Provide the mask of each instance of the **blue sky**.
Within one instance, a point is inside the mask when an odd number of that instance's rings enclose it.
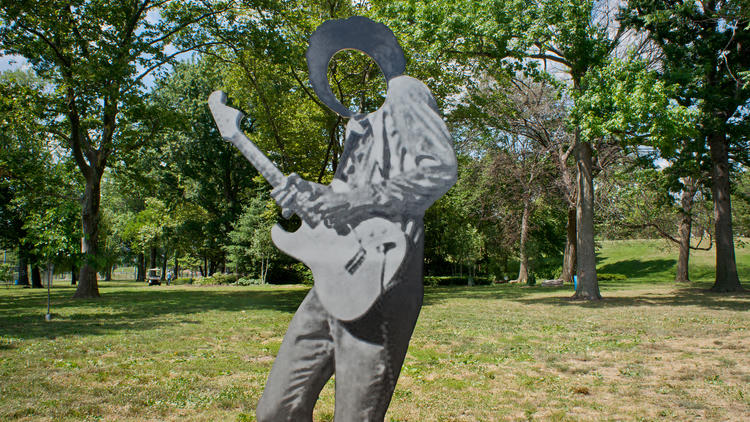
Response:
[[[28,62],[24,58],[20,56],[10,55],[0,55],[0,71],[12,70],[21,69],[29,66]]]

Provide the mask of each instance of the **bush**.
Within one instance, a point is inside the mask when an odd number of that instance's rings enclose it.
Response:
[[[560,277],[562,273],[562,265],[550,265],[548,266],[541,266],[538,268],[534,268],[534,272],[537,278],[544,279],[556,279]]]
[[[193,283],[194,285],[203,286],[211,285],[213,280],[209,277],[208,277],[199,276],[194,279]]]
[[[297,279],[303,284],[308,285],[312,285],[314,282],[314,278],[312,273],[310,269],[305,265],[301,263],[297,263],[293,265],[293,269],[297,276]]]
[[[14,269],[12,265],[8,264],[0,264],[0,282],[4,282],[9,283],[13,281],[14,275]]]
[[[626,276],[622,274],[612,273],[597,273],[597,279],[600,281],[617,281],[626,280],[627,278]]]
[[[469,285],[469,277],[467,276],[462,277],[456,276],[426,276],[424,279],[424,285],[431,287],[455,285]],[[492,283],[490,277],[480,277],[478,276],[473,278],[474,285],[488,285]]]
[[[261,280],[257,278],[243,277],[244,278],[239,278],[235,283],[235,285],[242,286],[261,285],[263,284]]]
[[[199,277],[194,280],[193,284],[202,286],[211,285],[226,285],[235,283],[240,277],[236,274],[230,274],[216,273],[209,277]]]

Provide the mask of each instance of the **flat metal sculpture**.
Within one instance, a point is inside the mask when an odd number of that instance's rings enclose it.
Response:
[[[296,232],[287,232],[277,225],[272,230],[272,239],[278,248],[311,267],[315,284],[297,310],[287,331],[257,409],[257,421],[311,421],[314,405],[322,388],[335,371],[336,379],[335,421],[383,421],[423,302],[423,216],[426,209],[456,182],[456,160],[451,138],[428,88],[418,80],[402,74],[405,67],[404,55],[394,35],[386,26],[359,16],[343,20],[326,21],[311,35],[307,57],[312,86],[323,103],[342,116],[349,117],[343,154],[331,185],[311,183],[294,174],[285,177],[239,129],[242,113],[227,106],[225,93],[218,91],[209,96],[209,106],[223,138],[233,143],[273,186],[272,196],[282,208],[285,218],[296,213],[304,222]],[[326,79],[328,63],[336,52],[347,49],[358,50],[370,56],[379,66],[389,83],[384,104],[374,112],[363,116],[352,112],[335,98]]]

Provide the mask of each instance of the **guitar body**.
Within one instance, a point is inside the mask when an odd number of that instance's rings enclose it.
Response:
[[[321,223],[314,228],[303,222],[300,228],[293,232],[287,232],[277,224],[272,229],[271,234],[274,244],[282,251],[306,264],[312,271],[316,293],[322,304],[331,315],[341,320],[348,321],[356,319],[366,313],[382,293],[388,283],[395,274],[405,257],[407,239],[399,224],[380,217],[374,217],[364,221],[354,228],[346,235],[342,235]]]

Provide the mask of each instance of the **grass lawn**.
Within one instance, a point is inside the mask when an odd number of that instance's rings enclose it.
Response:
[[[750,294],[718,295],[704,292],[712,280],[710,253],[694,256],[693,285],[675,285],[671,280],[676,252],[667,250],[660,241],[602,242],[598,260],[601,272],[627,274],[628,280],[602,282],[604,301],[593,303],[570,302],[571,287],[549,288],[512,285],[428,288],[424,307],[386,420],[404,421],[585,420],[750,420]],[[72,288],[60,284],[52,290],[53,321],[45,322],[46,291],[0,287],[0,420],[159,420],[253,421],[255,406],[287,325],[307,289],[301,286],[243,287],[144,286],[129,281],[101,283],[102,299],[89,301],[71,300]],[[333,380],[325,387],[315,413],[315,420],[333,420]],[[737,249],[741,278],[750,289],[750,247]]]

